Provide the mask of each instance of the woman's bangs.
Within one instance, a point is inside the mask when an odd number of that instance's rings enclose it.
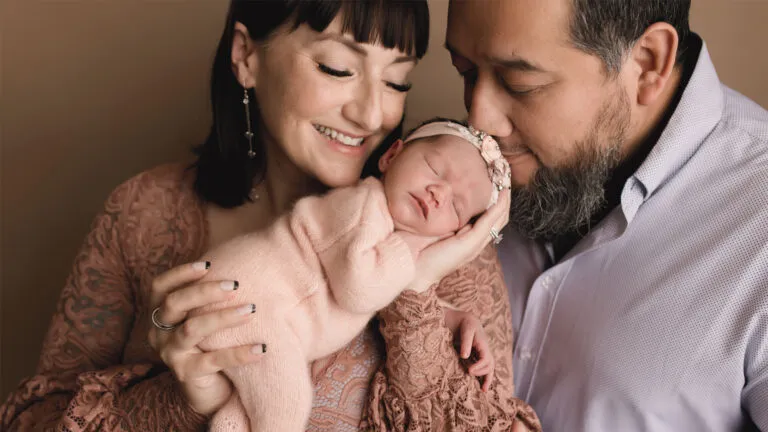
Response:
[[[342,15],[342,32],[351,34],[358,43],[380,44],[387,48],[394,48],[421,59],[427,50],[429,35],[429,16],[427,4],[425,0],[318,0],[312,1],[298,0],[295,27],[305,23],[318,32],[324,31],[337,15]]]

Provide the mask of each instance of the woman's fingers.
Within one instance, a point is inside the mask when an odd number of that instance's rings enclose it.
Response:
[[[173,340],[169,342],[168,349],[190,350],[194,348],[207,337],[218,331],[228,328],[236,327],[245,323],[256,311],[255,305],[251,304],[230,308],[193,317],[188,319],[174,331]]]
[[[190,284],[199,280],[207,273],[210,263],[206,261],[187,263],[173,268],[159,275],[153,279],[151,287],[151,305],[158,305],[168,293],[175,290],[179,287]]]
[[[482,364],[478,363],[471,365],[468,369],[469,375],[478,376],[483,376],[488,374],[493,370],[488,362]]]
[[[480,234],[484,234],[484,240],[491,241],[490,230],[493,229],[499,232],[506,226],[509,218],[509,214],[510,194],[509,190],[505,190],[500,196],[498,202],[482,215],[474,224],[472,231],[480,230]]]
[[[519,420],[515,420],[512,427],[512,431],[510,432],[530,432],[530,431],[523,422]]]
[[[218,373],[225,369],[245,365],[257,361],[267,353],[267,348],[266,344],[256,344],[225,349],[204,353],[191,354],[185,357],[183,365],[178,365],[174,370],[181,383],[198,378],[204,377]]]
[[[494,376],[494,372],[495,371],[491,370],[485,375],[482,387],[483,392],[488,392],[489,388]]]
[[[499,201],[481,216],[471,227],[457,235],[456,240],[462,242],[470,253],[461,264],[465,264],[477,257],[488,244],[493,239],[491,235],[491,228],[499,232],[506,226],[509,216],[509,207],[510,195],[507,189],[499,196]]]
[[[468,359],[471,354],[472,347],[474,342],[476,328],[470,325],[465,325],[461,327],[461,338],[460,355],[462,359]]]
[[[208,305],[225,300],[232,292],[239,288],[239,283],[235,281],[215,281],[192,285],[174,291],[167,295],[160,308],[158,315],[158,319],[162,322],[171,325],[184,321],[189,311]]]

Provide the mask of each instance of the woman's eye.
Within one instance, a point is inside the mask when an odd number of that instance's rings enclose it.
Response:
[[[391,88],[399,92],[407,92],[411,89],[412,85],[411,83],[403,84],[399,84],[391,82],[387,82],[386,84]]]
[[[351,71],[345,70],[338,70],[321,63],[318,63],[318,69],[322,72],[335,77],[350,77],[353,75]]]

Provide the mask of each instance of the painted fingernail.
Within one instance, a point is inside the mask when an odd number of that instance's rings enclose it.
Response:
[[[209,269],[211,265],[209,261],[206,261],[202,262],[198,262],[193,264],[193,269],[200,271]]]
[[[222,290],[229,291],[233,291],[238,289],[239,287],[239,282],[237,281],[224,281],[220,283],[220,287]]]
[[[238,309],[237,312],[242,315],[246,315],[250,314],[255,313],[256,309],[256,308],[255,304],[251,304],[249,305],[243,306]]]
[[[264,354],[268,351],[267,350],[266,344],[260,344],[256,345],[251,348],[251,352],[254,354]]]

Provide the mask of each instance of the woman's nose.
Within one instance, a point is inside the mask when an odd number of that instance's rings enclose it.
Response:
[[[381,128],[383,116],[382,93],[378,85],[370,80],[366,80],[361,83],[353,97],[343,108],[342,112],[345,117],[363,131],[368,132],[373,132],[377,131]]]

